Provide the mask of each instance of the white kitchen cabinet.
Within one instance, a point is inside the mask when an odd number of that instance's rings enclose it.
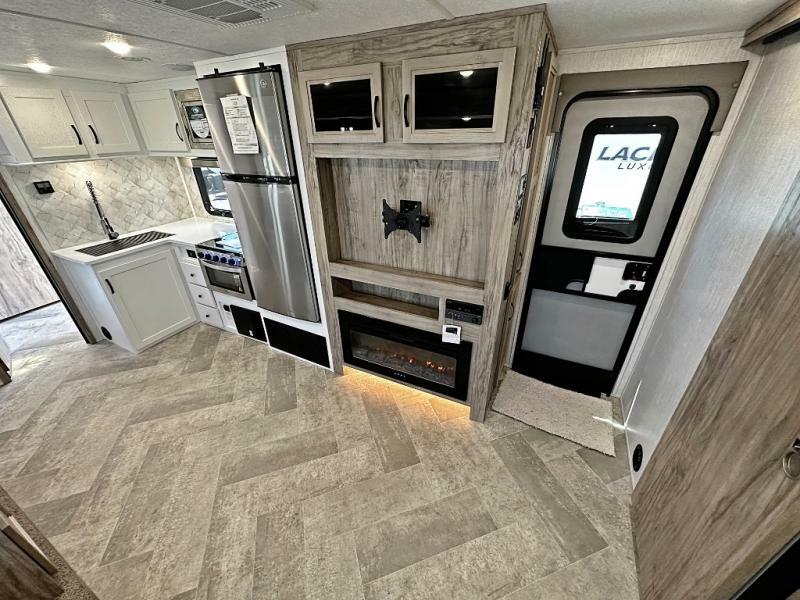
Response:
[[[88,143],[93,145],[95,154],[99,156],[139,152],[141,148],[135,133],[135,127],[131,119],[122,94],[110,92],[73,91],[72,95],[85,125],[88,130],[85,135],[88,139]]]
[[[95,271],[133,349],[137,351],[157,343],[195,322],[196,318],[193,303],[189,298],[182,274],[171,248],[163,248],[159,250],[139,252],[106,264],[101,263],[95,267]]]
[[[15,125],[32,158],[37,159],[76,158],[85,158],[89,156],[89,151],[71,113],[61,90],[52,88],[7,88],[0,92]]]
[[[153,152],[188,152],[188,147],[185,138],[186,134],[181,125],[181,120],[171,91],[166,89],[147,91],[131,92],[128,97],[148,151]]]

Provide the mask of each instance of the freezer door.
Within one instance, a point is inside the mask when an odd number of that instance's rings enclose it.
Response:
[[[320,320],[298,188],[292,185],[247,183],[225,180],[225,186],[239,234],[256,302],[261,308],[292,317],[315,322]]]
[[[252,73],[202,78],[198,82],[203,103],[209,122],[220,168],[223,173],[245,175],[290,177],[296,173],[290,149],[290,134],[280,71],[260,71]],[[243,127],[245,132],[252,127],[257,140],[257,153],[242,153],[242,148],[235,148],[232,142],[229,127]],[[249,106],[250,121],[246,118],[230,122],[226,121],[221,100],[227,97],[233,100],[245,100]]]

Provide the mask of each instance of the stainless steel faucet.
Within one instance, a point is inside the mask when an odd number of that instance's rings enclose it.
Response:
[[[110,240],[114,240],[119,237],[119,233],[116,232],[105,215],[98,201],[93,184],[91,180],[87,180],[85,183],[95,207],[102,226],[103,230]]]

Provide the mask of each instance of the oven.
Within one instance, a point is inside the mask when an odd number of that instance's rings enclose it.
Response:
[[[223,250],[215,249],[213,245],[219,245],[218,239],[196,246],[196,253],[199,260],[207,287],[212,291],[232,296],[246,300],[253,300],[254,298],[244,258],[241,254]]]
[[[181,119],[186,138],[191,149],[208,150],[214,150],[210,127],[199,91],[197,88],[185,90],[175,90],[173,93],[178,104]]]

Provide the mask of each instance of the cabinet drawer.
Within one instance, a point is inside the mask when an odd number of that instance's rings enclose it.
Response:
[[[189,287],[190,293],[194,302],[212,308],[216,310],[216,302],[212,292],[206,287],[190,283]]]
[[[189,283],[204,286],[205,284],[205,280],[202,272],[202,268],[197,264],[193,264],[181,261],[180,265],[186,279]]]
[[[195,306],[197,310],[200,321],[212,326],[220,328],[224,328],[219,312],[216,308],[211,308],[195,302]]]

